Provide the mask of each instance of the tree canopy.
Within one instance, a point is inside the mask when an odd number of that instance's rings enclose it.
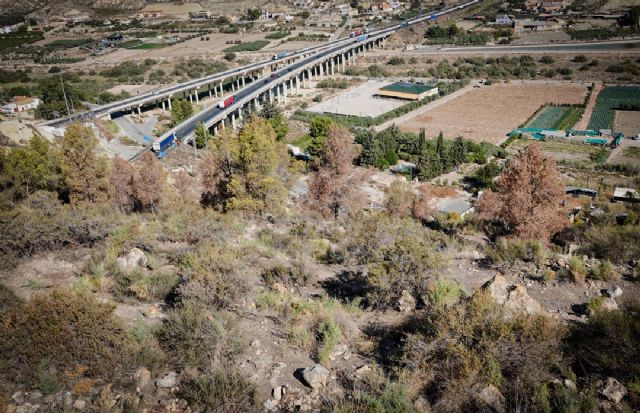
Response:
[[[507,230],[517,237],[525,239],[535,239],[547,241],[567,224],[567,219],[559,212],[559,205],[564,193],[560,174],[553,159],[544,157],[539,144],[534,143],[529,145],[510,160],[495,184],[495,190],[489,189],[482,195],[477,204],[476,209],[479,215],[483,218],[497,221],[503,224]]]

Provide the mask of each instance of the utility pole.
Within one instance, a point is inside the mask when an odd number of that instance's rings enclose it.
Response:
[[[64,87],[63,78],[62,80],[62,75],[60,75],[60,79],[61,85],[66,107],[68,117],[69,116],[71,116],[71,111],[70,113],[69,105],[67,99],[66,93]]]

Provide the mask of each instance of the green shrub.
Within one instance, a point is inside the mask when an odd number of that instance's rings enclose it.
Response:
[[[433,305],[438,306],[449,306],[455,304],[465,295],[463,290],[459,284],[455,281],[442,278],[439,278],[432,290],[430,291],[429,298]]]
[[[240,373],[217,370],[212,373],[189,379],[182,384],[180,394],[194,410],[210,413],[219,413],[236,412],[257,413],[263,411],[255,384],[244,379]]]
[[[492,245],[485,248],[485,253],[488,259],[493,262],[499,264],[506,264],[512,266],[519,261],[531,261],[539,264],[543,262],[546,257],[546,251],[543,245],[538,241],[526,241],[514,239],[508,239],[500,238]]]
[[[599,259],[606,259],[616,263],[621,263],[640,258],[640,226],[636,225],[613,226],[607,225],[596,225],[588,228],[585,232],[584,236],[585,240],[582,245],[582,251]]]
[[[324,365],[329,363],[329,358],[339,341],[341,336],[341,332],[339,327],[331,316],[324,316],[318,323],[315,329],[318,343],[318,362]]]
[[[618,274],[613,272],[613,267],[610,261],[605,259],[605,260],[600,261],[591,269],[590,273],[590,277],[595,279],[607,281],[613,281],[618,278]]]
[[[357,391],[351,400],[346,400],[338,402],[333,406],[331,411],[334,413],[411,413],[415,411],[409,398],[406,387],[402,384],[396,383],[387,383],[383,389],[375,389],[375,391]]]
[[[130,343],[119,322],[112,314],[113,306],[96,301],[92,296],[59,291],[55,291],[47,295],[39,295],[24,303],[17,305],[0,315],[0,365],[4,366],[0,374],[10,380],[18,378],[31,385],[37,378],[44,382],[42,374],[48,368],[54,369],[59,375],[69,369],[80,367],[86,369],[85,374],[90,377],[111,378],[121,369],[129,354]]]
[[[587,269],[585,265],[580,258],[573,256],[569,261],[569,268],[571,277],[573,282],[580,283],[584,282],[587,273]]]

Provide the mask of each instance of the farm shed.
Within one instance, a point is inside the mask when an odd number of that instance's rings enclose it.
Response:
[[[593,198],[591,199],[595,199],[598,195],[598,191],[589,188],[585,188],[572,186],[565,186],[565,194],[567,195],[571,195],[575,198],[577,198],[581,196],[587,196]]]
[[[469,213],[473,211],[473,207],[471,203],[467,200],[463,198],[445,198],[438,203],[438,212],[444,214],[457,213],[461,217],[463,217]]]
[[[379,89],[377,95],[379,96],[396,98],[410,100],[420,100],[426,97],[438,94],[438,87],[431,85],[423,85],[407,82],[398,82],[385,86]]]
[[[640,193],[636,189],[621,187],[616,187],[614,191],[613,199],[614,201],[633,202],[640,202]]]

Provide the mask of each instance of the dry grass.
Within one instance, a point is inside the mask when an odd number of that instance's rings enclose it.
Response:
[[[541,105],[548,103],[565,104],[577,104],[582,103],[586,94],[586,89],[585,85],[554,82],[516,82],[508,84],[499,84],[472,90],[465,94],[420,115],[400,125],[402,130],[417,131],[421,128],[425,128],[428,136],[435,136],[442,130],[447,138],[460,136],[480,142],[483,141],[497,144],[507,139],[505,133],[525,122]]]

